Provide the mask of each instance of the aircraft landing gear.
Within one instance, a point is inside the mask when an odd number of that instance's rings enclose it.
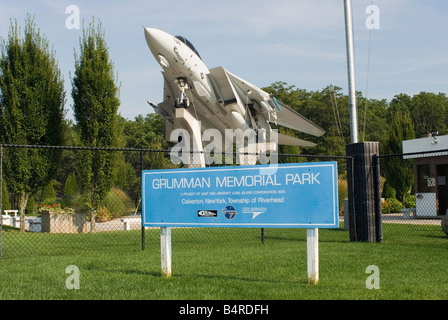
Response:
[[[174,107],[177,108],[188,108],[189,106],[189,99],[184,95],[185,89],[189,89],[188,82],[187,84],[186,79],[182,78],[179,78],[175,80],[175,82],[178,86],[180,91],[180,98],[176,98],[174,101]]]
[[[187,98],[176,98],[174,102],[174,107],[177,108],[185,108],[185,109],[189,107],[189,99]]]

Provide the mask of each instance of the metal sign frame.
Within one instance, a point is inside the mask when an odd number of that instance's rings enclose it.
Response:
[[[161,170],[148,170],[142,172],[142,222],[144,227],[205,227],[308,228],[338,228],[337,162],[317,162],[313,163],[281,164],[277,165],[233,167],[219,167]]]

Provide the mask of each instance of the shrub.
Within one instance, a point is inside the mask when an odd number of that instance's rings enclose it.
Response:
[[[30,196],[29,196],[25,209],[26,214],[30,214],[31,215],[35,213],[35,203],[34,196],[32,195]]]
[[[106,207],[101,207],[97,209],[96,214],[96,221],[103,222],[111,220],[111,215],[109,211]]]
[[[342,213],[343,211],[343,200],[347,198],[348,196],[348,187],[347,180],[345,179],[338,179],[338,194],[339,200],[338,198],[339,213]]]
[[[108,193],[103,201],[101,206],[106,208],[109,212],[111,218],[115,218],[130,214],[134,212],[135,208],[134,204],[132,200],[124,191],[117,187],[115,187]]]
[[[65,207],[73,207],[77,210],[84,210],[88,209],[85,205],[86,201],[83,195],[77,193],[73,195],[68,197],[64,197],[61,201],[61,204]]]
[[[415,208],[415,195],[407,195],[404,200],[403,203],[404,207],[407,208]]]
[[[395,189],[386,181],[384,184],[383,188],[382,197],[385,198],[395,198],[396,194]]]
[[[76,178],[74,174],[72,173],[67,177],[66,182],[64,188],[64,196],[67,197],[74,197],[76,194],[78,189],[77,184]]]
[[[56,194],[53,186],[53,182],[51,180],[48,184],[43,187],[41,194],[41,200],[43,203],[50,204],[55,202],[56,200]]]
[[[402,203],[395,198],[388,198],[384,200],[381,205],[382,213],[396,213],[400,212],[400,210],[404,208]]]

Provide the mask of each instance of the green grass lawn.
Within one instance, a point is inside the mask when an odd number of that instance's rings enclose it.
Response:
[[[242,299],[257,300],[350,299],[448,299],[448,239],[441,230],[440,226],[410,226],[383,224],[384,243],[349,243],[347,231],[319,229],[320,280],[317,285],[307,283],[306,246],[306,230],[265,229],[265,244],[260,243],[259,229],[174,229],[172,237],[172,278],[161,277],[159,238],[159,230],[146,230],[146,250],[142,252],[139,241],[140,231],[108,232],[106,237],[98,234],[63,235],[3,232],[3,258],[0,262],[0,299],[103,299],[238,300]],[[379,269],[380,289],[366,289],[366,268],[370,265],[376,265]],[[66,280],[70,275],[65,272],[68,265],[76,265],[80,271],[80,289],[66,289]],[[8,250],[16,250],[19,243],[24,249],[14,257],[7,257]],[[131,236],[135,238],[135,244],[131,244],[127,239]]]

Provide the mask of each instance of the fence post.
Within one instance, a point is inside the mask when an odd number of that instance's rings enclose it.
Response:
[[[3,216],[2,218],[3,210],[3,145],[0,145],[0,184],[1,188],[0,197],[0,261],[2,258],[2,236]]]
[[[382,234],[382,230],[381,207],[381,196],[380,173],[380,168],[379,157],[377,154],[373,154],[373,160],[372,165],[374,169],[374,190],[375,212],[375,229],[376,233],[375,236],[377,242],[382,242],[383,238]]]
[[[143,225],[143,211],[141,214],[141,241],[142,251],[146,250],[145,249],[145,228]],[[142,179],[143,165],[143,150],[140,150],[140,179]]]
[[[350,241],[357,241],[356,234],[357,236],[356,226],[356,222],[355,224],[356,218],[355,204],[354,195],[354,157],[352,156],[347,158],[347,174],[348,194],[348,226]],[[345,220],[344,223],[347,223]]]
[[[378,142],[360,142],[346,145],[346,151],[347,155],[352,157],[354,163],[351,171],[348,175],[349,190],[353,190],[354,206],[351,207],[355,210],[350,210],[350,226],[355,227],[350,229],[350,241],[359,241],[378,242],[377,234],[381,231],[376,229],[376,221],[377,217],[376,210],[377,205],[376,201],[375,184],[375,167],[373,163],[373,156],[379,154],[379,149]]]

